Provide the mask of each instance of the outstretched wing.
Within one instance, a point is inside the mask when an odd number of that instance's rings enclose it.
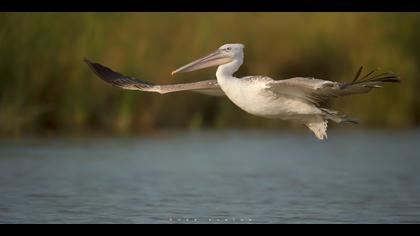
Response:
[[[375,75],[376,70],[372,71],[364,76],[360,77],[363,67],[360,67],[353,81],[349,83],[343,83],[317,79],[299,77],[282,80],[274,80],[268,83],[266,89],[280,96],[288,96],[318,105],[322,102],[332,98],[369,92],[374,88],[379,88],[386,83],[395,83],[400,81],[396,75],[392,73],[384,73]]]
[[[191,91],[213,96],[225,96],[219,85],[216,80],[208,80],[190,83],[173,84],[165,85],[156,85],[146,81],[137,79],[123,75],[108,68],[98,63],[92,62],[85,58],[85,61],[95,74],[104,81],[116,87],[129,90],[137,90],[147,92],[154,92],[162,94],[181,91]]]

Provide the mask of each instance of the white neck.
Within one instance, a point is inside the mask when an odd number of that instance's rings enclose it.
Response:
[[[230,78],[234,78],[233,75],[240,67],[242,65],[243,61],[243,56],[241,57],[235,58],[233,61],[219,66],[216,72],[216,76],[218,80],[220,80]]]

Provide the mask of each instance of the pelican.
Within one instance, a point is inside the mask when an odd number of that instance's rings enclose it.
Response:
[[[85,61],[97,76],[111,85],[124,89],[158,93],[163,94],[181,91],[190,91],[215,96],[226,96],[237,106],[246,112],[258,116],[272,119],[293,120],[301,123],[311,130],[319,140],[327,139],[327,128],[328,120],[338,123],[358,123],[353,119],[339,115],[337,111],[332,110],[322,107],[322,103],[332,98],[356,94],[366,93],[375,88],[380,88],[383,84],[393,82],[401,82],[394,73],[384,73],[378,74],[376,69],[361,77],[362,67],[358,70],[354,79],[350,82],[337,82],[312,78],[300,77],[278,80],[274,80],[270,77],[258,75],[239,78],[233,76],[243,63],[244,55],[244,44],[234,43],[236,44],[225,44],[210,54],[200,59],[194,61],[173,71],[172,75],[184,72],[189,72],[214,66],[218,66],[216,73],[217,80],[208,80],[190,83],[186,83],[162,85],[156,85],[149,82],[126,76],[112,70],[100,64],[92,62],[87,59]]]

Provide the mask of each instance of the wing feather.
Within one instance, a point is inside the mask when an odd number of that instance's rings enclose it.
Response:
[[[288,96],[303,100],[305,101],[319,106],[323,102],[329,99],[344,96],[369,92],[374,88],[380,88],[385,83],[395,83],[400,81],[396,75],[392,73],[384,73],[377,75],[373,74],[377,71],[375,70],[360,78],[362,68],[361,66],[352,82],[348,83],[343,83],[317,79],[300,77],[282,80],[274,80],[268,83],[266,89],[280,96]]]
[[[92,62],[85,58],[85,61],[92,71],[101,79],[107,83],[112,85],[116,87],[128,90],[137,90],[147,92],[154,92],[158,93],[163,94],[182,91],[190,91],[213,96],[225,96],[219,85],[216,80],[208,80],[190,83],[173,84],[163,85],[156,85],[147,81],[141,80],[123,75],[108,68],[98,63]]]

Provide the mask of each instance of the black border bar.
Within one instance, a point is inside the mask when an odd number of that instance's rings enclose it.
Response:
[[[288,11],[297,11],[302,12],[313,11],[330,12],[334,11],[361,12],[411,12],[420,11],[416,0],[311,0],[83,0],[14,0],[2,0],[1,11],[16,11],[20,12],[24,11],[28,12],[40,11],[44,12],[57,11],[75,12],[79,11],[100,12],[205,12],[256,12],[263,11],[267,12]]]

